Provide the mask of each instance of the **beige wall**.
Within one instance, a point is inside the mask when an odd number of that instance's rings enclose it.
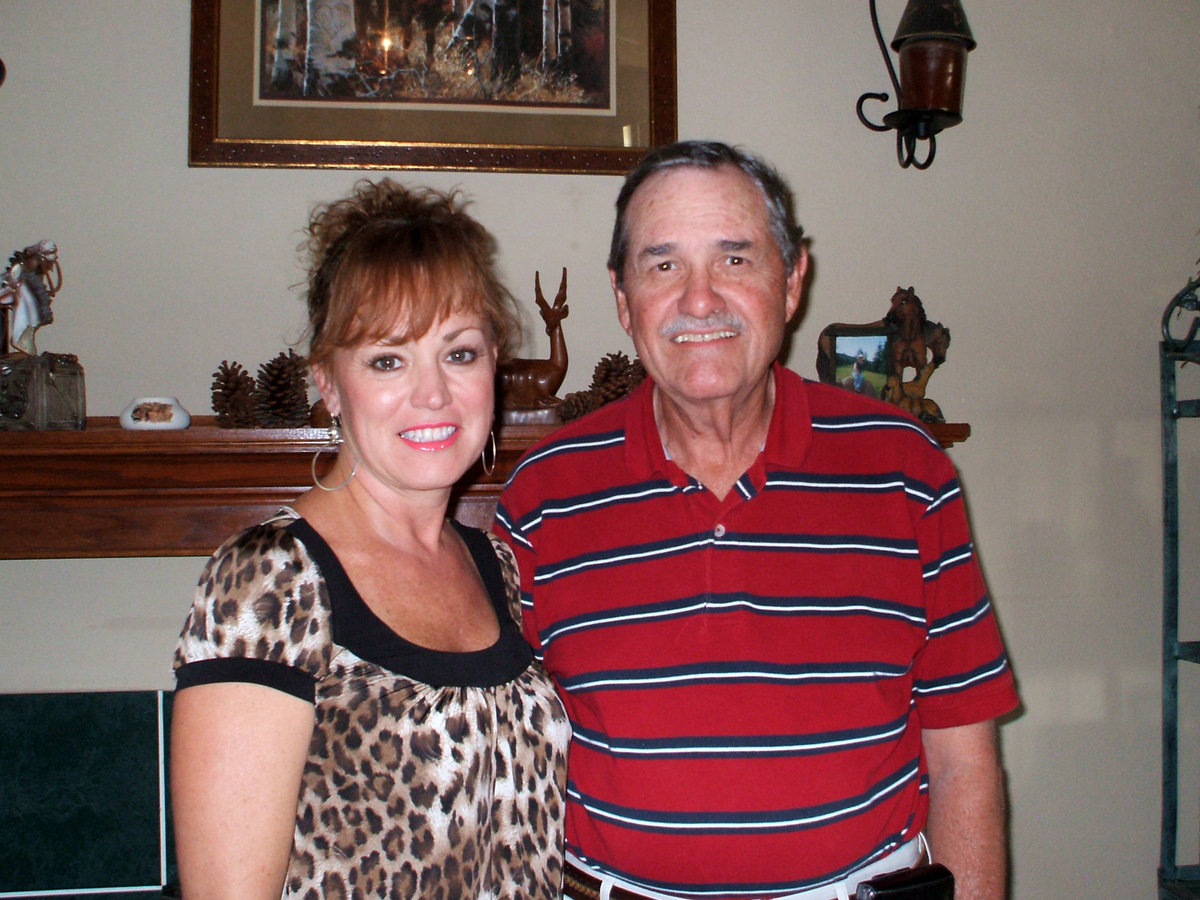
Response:
[[[953,420],[970,421],[974,435],[951,453],[964,479],[983,560],[1024,696],[1025,711],[1002,730],[1012,795],[1015,898],[1154,897],[1158,820],[1160,491],[1155,330],[1162,307],[1194,271],[1200,248],[1200,6],[1195,0],[966,2],[979,47],[970,57],[966,122],[945,134],[932,170],[901,171],[890,138],[863,129],[853,113],[858,93],[888,86],[863,2],[679,0],[680,134],[742,142],[773,159],[796,186],[802,219],[812,237],[816,277],[789,364],[811,375],[816,337],[825,323],[877,319],[896,285],[915,285],[932,317],[952,328],[954,345],[929,390]],[[0,95],[0,252],[44,238],[59,242],[66,280],[39,348],[77,353],[86,369],[90,413],[114,416],[133,395],[175,394],[195,413],[208,412],[210,375],[224,358],[256,367],[295,339],[301,322],[294,248],[309,205],[345,191],[361,172],[190,168],[186,166],[189,5],[185,0],[0,0],[0,54],[10,70]],[[199,560],[0,562],[0,691],[168,687],[171,649]],[[616,177],[413,172],[412,180],[465,189],[502,244],[504,276],[519,295],[529,297],[534,272],[571,271],[571,314],[564,326],[574,362],[565,390],[582,389],[601,354],[630,347],[615,324],[603,263]],[[880,0],[884,32],[890,36],[904,3]],[[1194,488],[1200,467],[1195,450],[1184,450],[1184,470]]]

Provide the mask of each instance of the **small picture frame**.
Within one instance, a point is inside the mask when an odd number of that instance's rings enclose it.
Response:
[[[877,398],[882,398],[887,379],[891,333],[884,321],[860,325],[837,323],[827,326],[819,335],[816,367],[819,380],[825,383],[836,384],[854,392]]]

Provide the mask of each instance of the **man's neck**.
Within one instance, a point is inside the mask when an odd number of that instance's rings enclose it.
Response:
[[[735,483],[750,467],[764,447],[773,411],[775,395],[774,372],[768,371],[762,381],[747,394],[697,403],[673,397],[656,384],[653,397],[656,426],[666,455],[682,469],[703,484],[717,497],[723,499]]]

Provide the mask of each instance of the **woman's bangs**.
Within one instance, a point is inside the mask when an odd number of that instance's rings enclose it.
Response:
[[[402,343],[419,338],[451,314],[487,315],[484,286],[478,272],[465,260],[440,254],[433,258],[417,261],[396,256],[377,258],[368,266],[358,266],[339,288],[351,291],[358,301],[353,304],[354,314],[338,344],[344,346],[383,341]]]

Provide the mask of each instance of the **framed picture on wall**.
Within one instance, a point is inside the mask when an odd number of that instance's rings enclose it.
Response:
[[[825,327],[818,339],[817,374],[822,382],[840,385],[850,390],[873,397],[881,397],[886,383],[890,332],[882,321],[863,325],[835,324]]]
[[[632,167],[649,148],[675,140],[677,126],[675,0],[321,0],[193,0],[188,165],[431,169],[620,174]]]

